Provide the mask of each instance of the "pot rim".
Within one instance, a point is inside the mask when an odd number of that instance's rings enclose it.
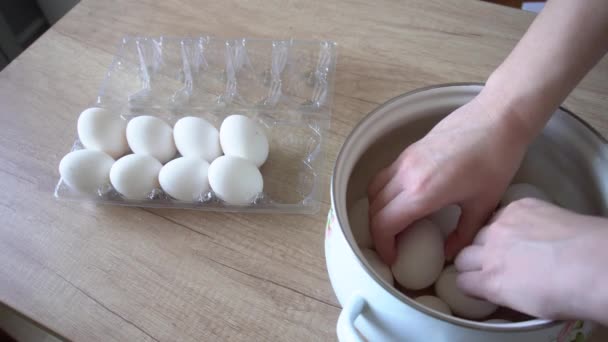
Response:
[[[366,264],[360,250],[359,246],[355,243],[351,235],[346,234],[344,227],[346,227],[345,223],[336,213],[335,217],[350,249],[352,250],[357,257],[357,261],[363,266],[363,270],[381,287],[399,301],[437,319],[471,329],[486,331],[497,331],[520,332],[530,331],[557,326],[564,323],[564,321],[543,319],[535,319],[526,321],[500,324],[479,322],[441,313],[426,307],[408,296],[397,290],[394,286],[390,286],[373,272]],[[486,83],[476,82],[457,82],[455,83],[446,83],[418,88],[400,95],[394,97],[381,104],[363,117],[353,128],[344,141],[337,156],[332,172],[330,198],[332,207],[335,208],[335,203],[337,190],[334,180],[334,176],[340,163],[344,158],[344,147],[351,141],[354,132],[358,130],[361,125],[366,122],[379,111],[394,102],[409,96],[434,89],[465,86],[478,86],[483,87]],[[577,115],[563,106],[559,106],[558,110],[561,110],[575,119],[587,129],[604,144],[608,144],[608,140],[601,135],[596,129]]]

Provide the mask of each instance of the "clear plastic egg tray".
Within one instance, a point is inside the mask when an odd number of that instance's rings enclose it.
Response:
[[[121,114],[126,120],[141,115],[151,115],[161,118],[171,125],[184,116],[202,117],[219,128],[223,119],[232,114],[242,114],[258,121],[266,131],[270,146],[269,158],[260,168],[264,182],[264,190],[250,206],[234,206],[224,203],[210,191],[194,202],[183,202],[172,199],[159,188],[150,193],[149,199],[138,201],[124,199],[110,184],[99,189],[98,196],[80,195],[60,179],[55,190],[55,197],[110,204],[149,207],[164,207],[222,211],[239,211],[293,213],[314,213],[319,209],[320,179],[323,161],[324,135],[330,124],[336,57],[336,44],[328,41],[272,40],[250,39],[222,39],[204,36],[191,38],[157,37],[125,37],[120,43],[117,53],[101,86],[97,100],[89,107],[101,107]],[[77,138],[71,151],[84,148]],[[74,131],[79,112],[74,114]]]

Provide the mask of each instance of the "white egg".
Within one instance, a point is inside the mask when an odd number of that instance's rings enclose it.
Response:
[[[225,155],[235,156],[250,160],[259,168],[266,160],[269,152],[269,145],[268,140],[261,126],[257,122],[242,115],[230,115],[222,123],[220,129],[220,139],[221,147]]]
[[[263,179],[261,174],[255,164],[248,160],[233,156],[228,156],[224,155],[217,158],[213,161],[209,167],[208,173],[210,186],[217,197],[229,204],[236,205],[247,205],[252,203],[263,190]]]
[[[127,125],[126,133],[128,144],[132,151],[136,154],[150,155],[159,161],[163,164],[172,159],[176,153],[176,149],[171,126],[161,119],[151,116],[144,116],[132,118]]]
[[[208,171],[209,163],[203,159],[196,157],[182,157],[173,160],[164,165],[160,171],[159,176],[159,182],[161,187],[167,194],[176,199],[183,201],[193,202],[198,200],[201,195],[209,190]]]
[[[471,297],[465,294],[457,287],[456,281],[458,273],[456,269],[452,264],[444,269],[435,285],[435,291],[438,297],[445,301],[454,313],[462,317],[470,319],[481,319],[493,313],[499,306],[487,301]]]
[[[219,137],[219,133],[216,127],[204,119],[190,116],[182,118],[175,123],[173,131],[174,139],[176,147],[182,156],[189,157],[199,157],[211,162],[222,154]]]
[[[544,201],[551,202],[551,198],[543,191],[537,187],[531,184],[527,183],[517,183],[509,186],[503,195],[499,206],[504,207],[511,203],[520,199],[529,197],[539,199]]]
[[[424,219],[415,222],[405,229],[397,238],[397,257],[391,268],[396,281],[407,289],[416,290],[425,288],[433,284],[441,272],[445,261],[442,235],[438,227],[431,221]]]
[[[364,197],[356,201],[351,207],[348,212],[349,224],[353,235],[358,245],[362,248],[373,248],[373,242],[370,230],[369,221],[369,205],[368,198]]]
[[[461,214],[461,210],[460,206],[456,205],[449,205],[441,209],[430,215],[429,219],[436,224],[439,228],[441,232],[443,237],[446,238],[452,232],[457,228],[458,222]]]
[[[512,322],[507,320],[501,319],[489,319],[491,320],[487,320],[483,322],[487,323],[504,324],[512,323]]]
[[[448,315],[451,315],[451,311],[449,307],[444,301],[439,298],[435,296],[428,295],[424,295],[422,296],[416,297],[415,300],[416,301],[430,308]]]
[[[121,158],[115,162],[110,171],[110,179],[111,183],[116,190],[127,199],[138,200],[142,200],[147,199],[153,190],[159,187],[158,177],[162,164],[150,155],[138,154],[131,154]]]
[[[380,258],[375,251],[370,249],[364,248],[360,250],[372,268],[377,272],[380,277],[388,283],[392,285],[394,284],[394,279],[389,266],[384,263]]]
[[[126,138],[126,130],[127,122],[121,117],[102,108],[87,108],[80,114],[77,124],[77,130],[79,139],[86,149],[102,151],[114,158],[118,158],[128,152],[129,148]]]
[[[64,182],[71,188],[80,193],[92,195],[97,195],[100,188],[109,182],[109,175],[114,159],[105,153],[100,151],[83,149],[71,152],[62,158],[59,165],[59,172]]]

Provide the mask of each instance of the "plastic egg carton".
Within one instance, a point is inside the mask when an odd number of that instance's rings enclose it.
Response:
[[[141,201],[126,200],[109,184],[100,188],[96,197],[78,194],[60,179],[55,190],[55,197],[110,204],[149,207],[163,207],[223,211],[242,211],[288,213],[315,213],[319,208],[324,136],[330,124],[336,56],[336,44],[329,41],[269,40],[240,38],[236,39],[222,39],[204,36],[192,38],[158,37],[127,37],[122,39],[116,55],[102,84],[97,99],[91,106],[104,108],[118,113],[127,120],[140,115],[151,115],[161,118],[171,125],[184,116],[202,117],[219,128],[224,118],[232,114],[245,115],[259,122],[265,131],[270,144],[269,158],[260,168],[264,182],[264,189],[250,206],[234,206],[224,203],[210,191],[201,195],[197,202],[185,202],[174,200],[159,188],[151,192],[148,199]],[[84,148],[77,137],[71,151]],[[78,113],[74,113],[74,130]]]

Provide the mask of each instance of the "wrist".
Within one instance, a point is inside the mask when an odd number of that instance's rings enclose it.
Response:
[[[495,127],[499,137],[510,145],[525,148],[531,143],[538,134],[538,130],[531,126],[527,121],[523,119],[524,116],[516,101],[510,101],[504,95],[504,90],[500,87],[489,81],[486,85],[475,99],[487,114],[494,128]]]
[[[480,96],[490,99],[493,105],[504,124],[509,125],[518,132],[520,138],[528,144],[539,134],[551,116],[555,109],[551,100],[544,97],[542,87],[536,84],[531,80],[522,80],[516,70],[510,70],[509,65],[502,65],[490,75]]]

